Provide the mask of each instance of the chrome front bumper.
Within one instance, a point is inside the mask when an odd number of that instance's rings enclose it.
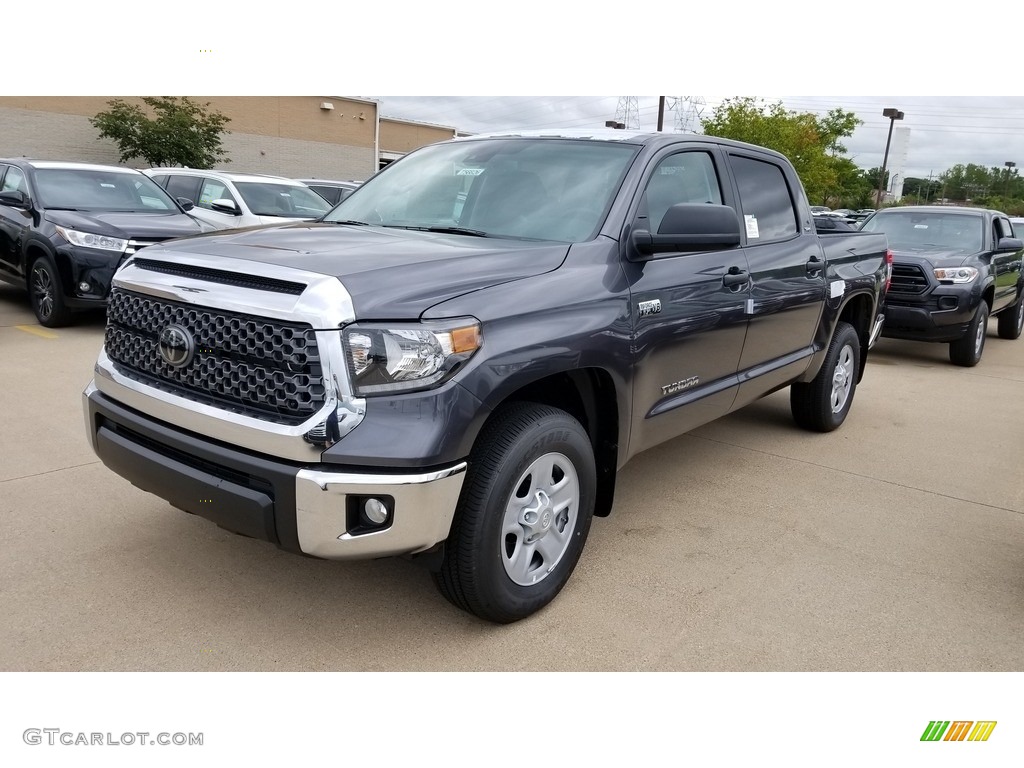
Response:
[[[112,399],[91,382],[82,394],[87,433],[92,448],[108,467],[140,488],[167,500],[171,505],[210,520],[227,529],[272,542],[286,549],[325,559],[363,559],[422,552],[447,539],[466,474],[467,462],[423,472],[398,474],[375,471],[332,471],[323,464],[305,465],[211,441],[172,424],[158,421]],[[355,504],[368,497],[385,498],[392,510],[387,526],[374,531],[353,523]]]
[[[446,539],[448,535],[465,476],[466,463],[462,462],[447,469],[415,475],[352,474],[305,470],[299,472],[296,479],[296,517],[300,547],[303,553],[325,559],[368,558],[421,552]],[[390,496],[394,501],[393,523],[384,530],[353,535],[346,530],[346,511],[349,496],[368,497]]]

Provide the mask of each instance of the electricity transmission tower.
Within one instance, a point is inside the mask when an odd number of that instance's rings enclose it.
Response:
[[[671,108],[675,113],[674,131],[685,133],[700,133],[702,129],[702,118],[707,101],[701,96],[677,96],[672,98]]]
[[[616,110],[615,121],[624,124],[626,129],[639,129],[640,125],[638,97],[634,96],[619,97]]]

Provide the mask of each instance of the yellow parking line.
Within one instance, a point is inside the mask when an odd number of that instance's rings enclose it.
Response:
[[[39,336],[48,339],[54,339],[58,338],[58,334],[40,327],[23,325],[16,325],[15,328],[19,330]]]

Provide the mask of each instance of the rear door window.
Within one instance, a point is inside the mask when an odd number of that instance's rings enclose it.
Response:
[[[773,163],[742,156],[733,155],[731,159],[740,199],[740,205],[748,243],[753,244],[790,238],[798,233],[797,220],[792,195],[781,167]]]
[[[341,188],[316,185],[308,185],[311,189],[321,196],[326,200],[333,205],[338,203],[342,198],[343,191]]]

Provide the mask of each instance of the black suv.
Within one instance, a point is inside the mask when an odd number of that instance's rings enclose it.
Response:
[[[50,327],[67,325],[74,310],[105,306],[114,272],[124,259],[142,247],[154,243],[217,229],[196,219],[185,212],[193,205],[188,201],[176,201],[148,177],[138,171],[122,167],[22,159],[0,159],[0,279],[28,289],[31,305],[40,324]]]

